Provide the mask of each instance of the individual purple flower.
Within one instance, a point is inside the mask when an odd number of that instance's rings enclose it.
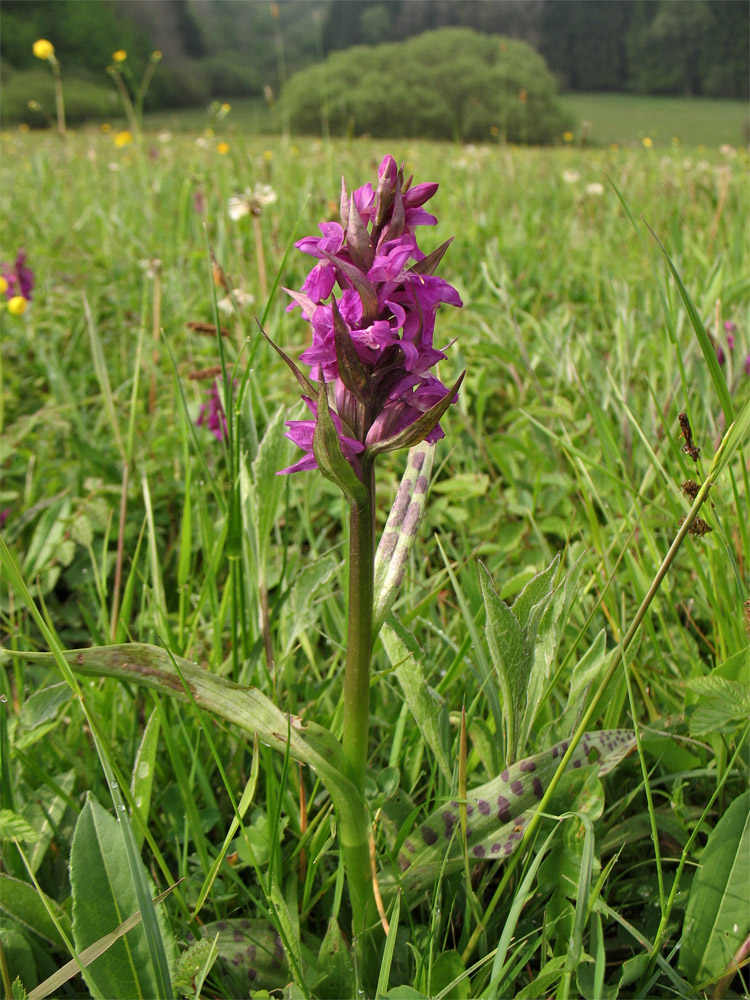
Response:
[[[31,269],[26,266],[26,253],[22,248],[17,254],[13,264],[4,263],[0,266],[0,270],[7,284],[5,291],[6,297],[9,301],[13,297],[19,296],[31,301],[34,284],[34,275]]]
[[[380,452],[411,446],[422,440],[435,441],[444,435],[438,422],[456,395],[460,381],[450,390],[430,371],[446,355],[433,344],[436,313],[441,304],[463,305],[456,289],[434,273],[450,241],[426,256],[418,246],[415,229],[437,222],[423,207],[439,188],[434,182],[412,186],[392,157],[386,156],[379,167],[377,187],[367,184],[348,195],[342,180],[341,221],[320,224],[321,236],[305,237],[295,247],[317,260],[299,291],[286,290],[292,299],[289,311],[299,306],[312,331],[311,344],[299,357],[311,369],[308,379],[284,356],[303,387],[303,396],[313,419],[288,422],[287,436],[306,452],[305,457],[282,472],[292,472],[319,467],[315,443],[321,402],[326,402],[343,456],[361,479],[364,467]]]
[[[750,351],[745,359],[744,366],[744,370],[746,375],[750,376]]]
[[[219,394],[218,383],[215,380],[208,395],[208,401],[201,404],[200,410],[196,422],[196,426],[206,426],[218,441],[223,441],[227,433],[227,424],[223,405]]]

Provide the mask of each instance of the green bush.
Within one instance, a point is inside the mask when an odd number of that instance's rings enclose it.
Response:
[[[400,43],[356,47],[332,54],[325,62],[296,73],[283,91],[293,128],[304,133],[319,133],[325,115],[332,135],[370,135],[378,137],[415,137],[485,142],[497,137],[518,143],[544,144],[554,142],[565,129],[566,121],[555,100],[555,81],[543,58],[526,43],[463,29],[447,29],[429,32]]]
[[[48,67],[41,66],[37,69],[8,72],[3,83],[3,98],[0,110],[0,122],[4,125],[26,123],[33,127],[44,127],[56,120],[54,84],[52,75]],[[116,90],[108,79],[100,83],[86,76],[68,74],[63,77],[63,87],[66,123],[72,125],[91,119],[101,120],[122,115],[122,106]],[[35,110],[29,106],[30,101],[35,102],[40,108]]]

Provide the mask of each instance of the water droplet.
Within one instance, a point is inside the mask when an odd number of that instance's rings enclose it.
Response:
[[[125,807],[126,808],[124,804],[120,804],[119,806],[119,810],[121,811],[125,811]]]
[[[4,694],[0,694],[0,703],[7,703],[8,699],[6,695]]]
[[[115,781],[111,781],[110,784],[112,788],[116,788],[118,787],[118,783]]]

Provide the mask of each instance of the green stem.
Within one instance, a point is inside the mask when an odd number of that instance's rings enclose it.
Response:
[[[351,898],[354,936],[360,937],[373,918],[375,911],[369,863],[367,832],[369,828],[364,797],[365,779],[368,755],[370,660],[371,662],[374,579],[374,478],[372,465],[368,464],[365,473],[366,494],[361,503],[350,501],[349,586],[348,634],[344,686],[343,754],[350,778],[362,798],[362,821],[350,830],[340,817],[343,854]]]

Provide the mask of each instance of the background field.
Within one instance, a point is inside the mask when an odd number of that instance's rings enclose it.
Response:
[[[440,374],[446,382],[467,371],[459,402],[446,419],[428,509],[395,612],[421,646],[451,760],[458,760],[461,707],[467,710],[470,788],[501,771],[500,690],[487,648],[477,557],[508,602],[559,553],[567,571],[580,559],[580,589],[567,615],[528,753],[544,749],[556,738],[580,659],[599,637],[616,650],[689,507],[679,484],[704,477],[726,426],[713,374],[646,223],[670,253],[722,360],[721,375],[737,410],[750,394],[747,154],[681,148],[739,140],[740,115],[725,103],[726,124],[704,132],[695,109],[676,130],[681,103],[581,97],[568,105],[591,122],[596,150],[466,147],[423,143],[326,142],[252,135],[252,108],[239,106],[207,136],[199,119],[150,118],[144,139],[121,147],[95,127],[67,138],[13,132],[2,137],[2,258],[24,248],[37,283],[25,316],[2,315],[2,483],[5,539],[64,647],[132,640],[162,644],[211,671],[263,689],[280,708],[338,730],[345,624],[342,501],[333,486],[310,472],[285,479],[263,557],[226,532],[226,508],[238,490],[224,445],[195,422],[212,380],[192,376],[224,362],[239,379],[250,368],[242,409],[229,417],[249,458],[276,415],[299,417],[298,389],[286,368],[259,335],[252,316],[266,312],[265,330],[293,357],[304,348],[307,330],[273,283],[299,288],[310,264],[290,244],[336,215],[342,174],[351,188],[371,179],[388,151],[421,181],[436,180],[438,226],[419,235],[426,251],[455,236],[440,272],[459,289],[465,308],[439,312],[436,344],[451,345]],[[521,915],[496,996],[593,995],[606,979],[611,996],[708,995],[747,931],[743,900],[724,913],[731,929],[706,959],[686,917],[694,873],[718,824],[746,787],[748,769],[743,688],[750,667],[743,609],[750,587],[750,494],[746,453],[739,452],[711,495],[705,536],[687,538],[596,721],[597,728],[643,727],[639,751],[602,782],[592,773],[565,804],[591,817],[560,834]],[[163,907],[177,949],[215,921],[260,919],[303,942],[300,995],[318,995],[311,970],[332,912],[346,917],[328,797],[309,769],[297,769],[263,745],[254,750],[232,727],[202,726],[190,707],[111,681],[85,680],[85,700],[118,769],[121,789],[129,786],[148,718],[157,718],[149,793],[142,811],[149,838],[142,855],[159,889],[185,878]],[[42,824],[33,869],[42,889],[70,916],[69,859],[74,828],[89,795],[109,809],[110,791],[76,701],[30,701],[60,679],[53,667],[3,660],[3,806]],[[504,870],[494,862],[450,876],[402,904],[399,942],[386,986],[409,984],[429,996],[476,996],[489,982],[491,960],[534,850],[495,909],[489,905]],[[380,646],[373,665],[371,761],[373,811],[400,785],[419,816],[458,793],[439,771]],[[57,936],[45,943],[22,927],[3,944],[28,989],[70,958]],[[258,788],[245,825],[258,868],[238,835],[197,920],[191,911],[234,815],[230,800],[248,781],[255,760]],[[5,575],[0,601],[5,646],[13,651],[46,648],[27,603]],[[221,317],[229,335],[220,340],[187,325],[215,321],[209,247],[234,286],[255,296],[255,303]],[[229,197],[259,183],[271,184],[279,199],[262,211],[259,228],[228,216]],[[217,962],[204,995],[237,996],[248,989],[247,966]],[[379,525],[386,517],[404,463],[398,454],[379,466]],[[260,579],[267,585],[275,667],[270,670],[263,649]],[[683,451],[678,418],[686,410],[702,455],[696,465]],[[591,911],[577,910],[573,893],[583,870],[597,889]],[[4,870],[28,883],[28,872],[13,843],[4,841]],[[291,950],[259,983],[271,989],[288,983]],[[383,823],[376,836],[383,875],[392,871],[390,829]],[[709,696],[697,682],[709,677],[730,683],[731,696]],[[590,957],[563,974],[571,939]],[[112,621],[117,560],[124,568],[118,613]],[[78,977],[56,995],[88,996]],[[450,992],[449,983],[477,960],[487,960]],[[479,948],[460,958],[481,922]],[[278,445],[278,468],[289,463],[292,448]],[[741,976],[724,995],[743,995]]]

